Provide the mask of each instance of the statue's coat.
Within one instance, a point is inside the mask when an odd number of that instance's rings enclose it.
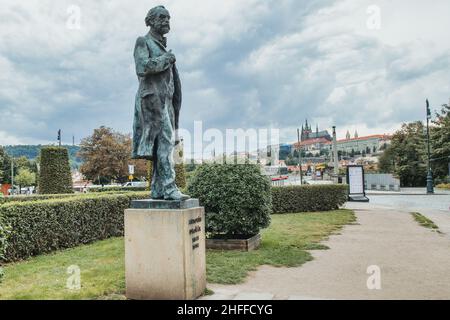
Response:
[[[134,53],[134,57],[136,66],[136,71],[139,81],[139,88],[136,96],[135,105],[133,139],[133,158],[153,160],[154,148],[154,142],[161,129],[162,114],[167,96],[171,98],[172,104],[168,111],[174,133],[179,127],[179,116],[182,98],[181,89],[181,84],[178,72],[175,65],[171,66],[162,55],[166,52],[165,45],[156,39],[150,33],[143,37],[139,37],[136,42]],[[178,140],[178,136],[174,139]]]

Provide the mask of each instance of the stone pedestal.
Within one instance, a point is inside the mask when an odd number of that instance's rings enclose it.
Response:
[[[196,198],[185,201],[140,200],[132,202],[132,208],[125,210],[125,255],[126,295],[128,299],[145,300],[155,299],[162,300],[189,300],[194,299],[202,295],[206,287],[206,274],[204,208],[199,206]]]

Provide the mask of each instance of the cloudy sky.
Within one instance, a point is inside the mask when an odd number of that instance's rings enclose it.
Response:
[[[176,55],[183,85],[183,100],[181,127],[192,131],[194,121],[201,120],[204,128],[280,128],[283,143],[296,140],[296,130],[307,118],[322,129],[338,128],[338,137],[343,138],[347,130],[358,131],[360,135],[392,132],[404,122],[423,119],[425,115],[425,98],[429,98],[434,109],[450,100],[450,43],[448,33],[450,29],[450,1],[398,0],[392,1],[336,0],[169,0],[165,1],[121,0],[52,0],[0,0],[0,144],[26,144],[55,142],[57,129],[62,128],[64,142],[71,143],[73,134],[77,142],[103,124],[125,133],[131,132],[135,93],[138,86],[132,54],[136,38],[148,32],[143,21],[148,9],[158,4],[164,4],[171,12],[172,26],[168,45]]]

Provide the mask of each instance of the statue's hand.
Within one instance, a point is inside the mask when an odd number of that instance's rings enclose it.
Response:
[[[173,55],[172,50],[169,50],[165,55],[167,60],[170,64],[174,64],[176,62],[176,58],[174,54]]]

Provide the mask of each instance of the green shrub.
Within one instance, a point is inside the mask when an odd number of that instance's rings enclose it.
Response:
[[[66,148],[56,147],[44,147],[41,149],[40,160],[39,192],[41,194],[58,194],[73,193],[72,179],[70,169],[68,151]]]
[[[55,199],[60,199],[73,198],[77,197],[80,198],[87,197],[100,196],[108,194],[122,194],[132,192],[140,192],[142,188],[133,188],[133,190],[116,190],[112,189],[99,191],[90,193],[83,193],[61,194],[47,194],[43,195],[39,194],[29,195],[23,195],[0,198],[0,206],[5,203],[14,202],[24,202],[44,200]]]
[[[186,175],[185,168],[184,164],[180,163],[182,164],[176,164],[175,166],[176,180],[176,184],[178,188],[182,189],[186,188]]]
[[[256,165],[234,165],[230,164],[222,165],[213,165],[207,164],[199,166],[196,170],[188,189],[189,196],[200,199],[201,205],[205,207],[206,215],[206,231],[216,236],[221,235],[232,238],[234,236],[257,234],[261,229],[266,227],[270,224],[271,202],[271,188],[269,180],[261,174],[260,166]]]
[[[147,193],[135,193],[87,196],[72,197],[39,201],[11,202],[0,206],[0,219],[7,225],[12,228],[5,255],[6,261],[14,261],[27,258],[36,255],[84,244],[114,236],[123,236],[124,210],[129,207],[131,199],[142,199],[148,197]]]
[[[26,195],[12,196],[0,198],[0,205],[11,202],[21,202],[36,201],[40,200],[57,199],[80,196],[80,194],[51,194],[45,195],[36,194],[32,195]]]
[[[338,209],[340,205],[344,204],[347,200],[348,186],[344,185],[308,185],[306,186],[299,186],[277,187],[272,187],[272,195],[273,213],[292,213],[303,212],[326,211]]]
[[[0,283],[1,283],[4,276],[4,273],[2,268],[1,267],[2,262],[5,258],[5,254],[7,246],[7,242],[10,232],[9,230],[10,228],[4,224],[4,223],[0,216]]]

